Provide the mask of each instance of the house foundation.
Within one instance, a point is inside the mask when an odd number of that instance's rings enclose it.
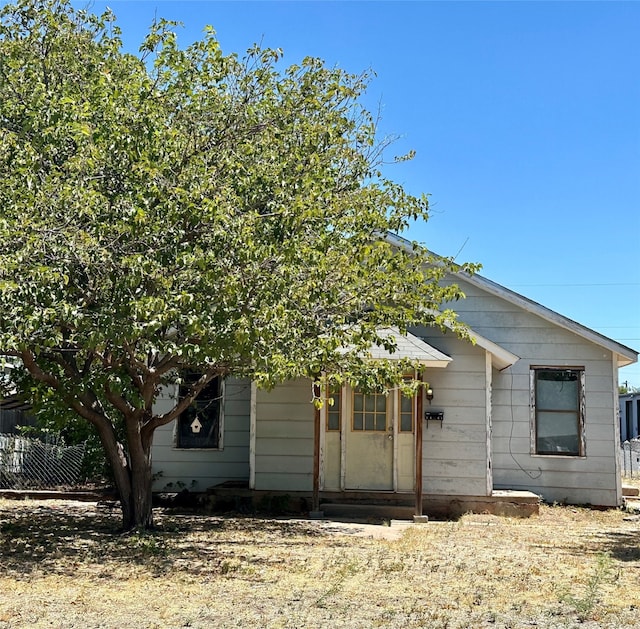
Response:
[[[263,510],[276,512],[313,513],[322,512],[326,518],[354,518],[361,519],[376,518],[413,519],[415,515],[441,519],[457,518],[466,513],[487,513],[501,516],[524,518],[539,514],[540,496],[532,492],[511,490],[494,490],[491,496],[464,496],[422,495],[422,513],[416,514],[415,497],[413,493],[403,493],[364,491],[319,492],[319,509],[313,509],[313,492],[295,492],[250,490],[247,484],[232,482],[215,486],[207,489],[207,502],[213,510]]]

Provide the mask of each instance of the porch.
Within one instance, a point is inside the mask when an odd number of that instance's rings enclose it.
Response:
[[[313,492],[252,490],[246,483],[231,482],[212,487],[207,490],[207,502],[214,511],[228,509],[253,511],[262,509],[275,512],[289,513],[317,513],[319,517],[353,519],[412,519],[416,513],[416,499],[414,493],[402,493],[382,491],[347,491],[341,492],[321,491],[319,497],[319,508],[317,512],[313,510]],[[466,513],[487,513],[500,516],[525,518],[538,514],[541,500],[538,495],[528,491],[506,490],[494,490],[490,496],[453,496],[424,494],[422,500],[422,514],[435,519],[454,519]]]

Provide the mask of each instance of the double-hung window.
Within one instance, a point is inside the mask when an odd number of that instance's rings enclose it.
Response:
[[[177,421],[176,438],[176,448],[188,448],[217,449],[221,448],[221,443],[223,408],[222,400],[223,396],[223,383],[221,377],[215,377],[208,383],[193,402],[179,417]],[[185,397],[191,384],[200,378],[200,374],[190,372],[183,375],[179,393],[181,399]]]
[[[584,368],[531,368],[531,406],[533,427],[532,436],[532,447],[535,454],[546,455],[584,456]]]

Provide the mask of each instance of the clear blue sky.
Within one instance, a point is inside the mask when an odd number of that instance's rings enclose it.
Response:
[[[640,2],[196,2],[128,1],[94,2],[94,13],[109,5],[118,17],[126,47],[135,51],[154,16],[182,21],[179,38],[184,45],[199,37],[207,23],[215,28],[224,51],[242,53],[255,42],[284,49],[284,61],[291,64],[310,54],[355,73],[371,67],[377,75],[365,99],[369,108],[382,110],[381,135],[400,135],[389,156],[416,149],[416,158],[408,164],[389,166],[385,173],[403,184],[411,193],[430,193],[434,216],[408,234],[437,253],[483,264],[482,274],[630,347],[640,349]],[[620,380],[640,388],[640,365],[623,368]]]

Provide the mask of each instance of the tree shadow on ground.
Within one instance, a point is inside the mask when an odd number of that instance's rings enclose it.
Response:
[[[596,537],[601,548],[601,551],[607,553],[614,559],[624,562],[635,562],[640,561],[640,529],[635,530],[615,531],[603,531],[598,533]]]
[[[268,538],[270,546],[279,545],[294,547],[308,545],[312,538],[328,536],[309,523],[273,519],[173,513],[166,510],[154,510],[154,516],[158,525],[155,530],[119,533],[120,519],[119,510],[105,511],[90,503],[45,503],[7,502],[0,505],[0,570],[17,578],[35,574],[58,574],[72,576],[80,571],[96,571],[102,579],[132,566],[143,566],[145,570],[155,574],[178,571],[218,574],[228,572],[230,564],[248,562],[246,547],[258,542],[259,538]],[[269,561],[253,554],[249,559],[252,563]]]

